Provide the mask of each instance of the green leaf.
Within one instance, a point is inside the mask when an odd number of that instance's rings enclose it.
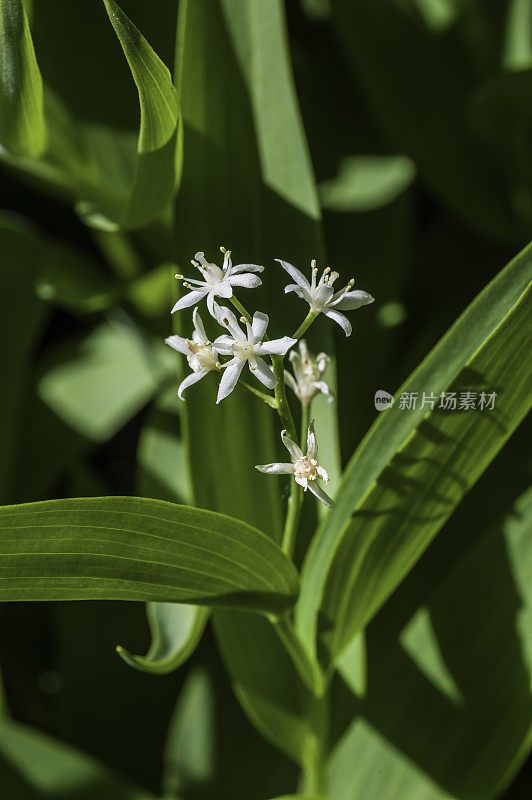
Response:
[[[209,617],[209,609],[174,603],[147,603],[147,613],[151,634],[151,644],[146,657],[132,654],[122,646],[117,646],[117,652],[129,665],[142,671],[154,674],[168,674],[183,664],[195,650],[202,636]]]
[[[144,498],[115,497],[56,500],[0,508],[1,547],[3,556],[0,567],[0,600],[19,600],[114,599],[175,602],[243,608],[276,614],[289,607],[297,594],[297,573],[291,563],[271,540],[259,531],[239,521],[211,512]]]
[[[97,325],[76,347],[64,342],[48,358],[51,363],[43,367],[44,374],[40,379],[38,389],[39,396],[64,422],[91,440],[104,441],[110,438],[156,394],[165,378],[170,374],[174,363],[168,348],[161,342],[148,339],[126,319],[117,317]]]
[[[56,798],[68,796],[81,800],[94,800],[95,796],[102,800],[155,800],[154,796],[129,784],[90,756],[38,731],[11,721],[0,721],[0,771],[2,778],[2,788],[6,796],[23,800],[40,800],[44,797]]]
[[[168,70],[142,35],[113,0],[103,0],[110,20],[120,41],[138,91],[141,117],[137,149],[137,156],[134,180],[126,208],[122,212],[120,220],[115,223],[100,219],[97,213],[93,216],[85,206],[84,211],[92,221],[107,228],[132,228],[144,226],[160,216],[171,200],[174,194],[180,168],[180,156],[178,144],[179,112],[177,94]]]
[[[446,800],[450,798],[477,797],[490,800],[505,791],[532,747],[532,703],[530,697],[530,677],[532,673],[532,650],[529,645],[532,614],[532,493],[530,489],[516,501],[505,518],[491,526],[444,573],[424,582],[426,590],[407,605],[396,595],[368,629],[368,667],[371,677],[365,699],[348,707],[356,716],[332,752],[328,769],[330,794],[339,800],[380,800],[384,797],[404,796],[416,800]]]
[[[532,246],[521,252],[480,294],[399,391],[433,394],[438,398],[441,392],[473,389],[497,393],[495,410],[444,411],[418,405],[416,410],[401,409],[398,401],[380,416],[349,463],[336,504],[313,543],[304,565],[301,595],[297,610],[298,629],[312,652],[317,632],[329,660],[334,660],[357,632],[365,626],[413,565],[525,415],[529,406],[530,363],[525,358],[530,339],[530,289],[526,289],[532,275]]]
[[[36,58],[26,13],[21,0],[0,0],[0,38],[2,42],[0,53],[0,145],[14,155],[36,158],[42,154],[46,145],[46,126],[43,111],[43,88],[41,75]]]
[[[322,204],[327,210],[340,212],[351,211],[367,211],[379,208],[392,202],[410,186],[415,177],[416,172],[414,163],[407,156],[353,156],[343,159],[340,165],[338,176],[334,179],[322,182],[319,187]]]
[[[267,6],[255,1],[250,3],[215,2],[209,5],[184,1],[179,7],[177,64],[185,130],[186,157],[181,188],[176,207],[176,236],[179,264],[185,265],[199,246],[213,259],[219,245],[230,247],[238,260],[268,264],[282,252],[286,258],[310,260],[320,249],[319,206],[291,73],[282,5],[276,0]],[[186,408],[187,435],[196,503],[240,516],[280,540],[282,505],[278,480],[266,481],[252,466],[277,459],[280,452],[280,426],[270,410],[238,388],[217,407],[214,376],[209,376],[191,391]],[[276,746],[300,762],[311,736],[305,700],[309,694],[271,624],[248,626],[244,615],[214,615],[214,625],[237,696],[253,724]],[[243,303],[268,312],[275,335],[286,333],[286,317],[278,301],[279,274],[274,268],[270,291],[265,271],[264,288],[238,294]]]

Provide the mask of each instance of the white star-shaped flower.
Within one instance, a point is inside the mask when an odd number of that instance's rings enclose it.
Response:
[[[308,303],[312,312],[317,313],[322,313],[340,325],[348,337],[351,333],[352,327],[347,317],[340,311],[353,310],[370,303],[374,302],[374,298],[366,292],[361,290],[351,291],[355,279],[350,280],[340,291],[334,292],[333,285],[339,275],[337,272],[331,272],[330,267],[325,269],[319,281],[317,281],[318,270],[314,259],[311,264],[312,269],[311,282],[307,280],[300,270],[289,263],[280,259],[276,259],[289,274],[296,283],[285,286],[285,293],[294,292]]]
[[[328,480],[328,475],[324,468],[319,465],[317,461],[318,450],[313,420],[308,428],[307,439],[307,451],[305,456],[300,447],[288,437],[285,430],[280,433],[283,443],[289,452],[292,460],[290,464],[280,462],[263,465],[257,465],[256,469],[267,474],[288,474],[293,475],[296,482],[303,487],[304,491],[308,489],[323,503],[329,507],[334,507],[335,503],[316,482],[318,478],[322,480],[327,484]]]
[[[267,315],[261,312],[255,312],[252,324],[241,318],[245,323],[247,331],[243,332],[234,314],[229,309],[215,305],[215,311],[216,319],[230,332],[217,338],[213,344],[220,354],[234,356],[222,366],[224,373],[220,382],[217,400],[217,404],[232,392],[240,376],[242,369],[247,361],[250,370],[255,377],[271,390],[277,385],[277,379],[272,370],[261,356],[274,354],[284,356],[297,340],[287,337],[268,341],[264,341],[269,319]]]
[[[285,370],[285,379],[287,384],[295,393],[302,405],[309,405],[313,398],[320,392],[327,397],[329,402],[333,400],[332,394],[326,382],[320,379],[330,363],[330,357],[324,353],[319,353],[315,359],[309,353],[305,340],[300,340],[299,345],[299,354],[295,349],[290,352],[289,357],[294,375]]]
[[[175,350],[185,355],[192,371],[181,383],[178,389],[179,399],[184,400],[183,393],[185,389],[199,381],[209,372],[214,370],[221,371],[221,366],[217,358],[218,350],[208,339],[198,309],[195,308],[193,314],[194,331],[190,340],[177,335],[173,335],[165,339],[166,343]]]
[[[214,316],[214,297],[230,298],[233,294],[233,287],[255,288],[262,283],[261,279],[253,273],[263,272],[264,267],[253,264],[246,264],[232,265],[231,252],[223,247],[219,249],[224,253],[224,261],[222,267],[206,261],[204,252],[195,253],[195,259],[191,262],[202,274],[204,280],[185,278],[177,273],[176,278],[183,281],[183,285],[191,291],[178,300],[172,309],[172,313],[197,304],[206,296],[210,313]]]

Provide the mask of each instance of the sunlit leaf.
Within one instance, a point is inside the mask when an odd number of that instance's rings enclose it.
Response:
[[[526,248],[486,287],[398,392],[394,406],[382,414],[348,464],[336,506],[328,516],[309,553],[304,567],[301,598],[298,604],[298,628],[311,650],[317,633],[327,661],[336,658],[353,636],[369,621],[413,565],[525,415],[530,405],[530,364],[524,356],[530,343],[530,291],[526,289],[532,275],[532,247]],[[468,409],[450,413],[437,407],[441,391],[471,391],[497,392],[495,410]],[[420,400],[415,410],[400,408],[400,392],[417,392]],[[435,410],[421,403],[423,392],[436,395]]]
[[[290,562],[267,536],[242,522],[215,513],[160,501],[137,498],[116,497],[54,500],[0,508],[1,547],[3,552],[0,569],[0,600],[21,600],[113,599],[175,602],[236,607],[279,613],[292,604],[297,593],[297,573]]]
[[[399,793],[414,800],[443,800],[466,797],[494,798],[506,789],[532,747],[532,703],[530,697],[532,654],[529,644],[532,619],[532,491],[528,491],[516,502],[506,517],[489,528],[428,591],[406,621],[402,614],[394,616],[395,597],[368,632],[368,667],[371,677],[365,698],[350,705],[355,717],[330,756],[328,790],[337,800],[378,800]]]
[[[14,155],[34,158],[41,155],[46,145],[46,128],[43,111],[43,90],[41,74],[37,62],[27,17],[22,0],[0,0],[0,36],[2,43],[0,51],[0,145]]]

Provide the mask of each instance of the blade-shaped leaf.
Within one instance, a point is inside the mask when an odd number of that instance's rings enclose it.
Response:
[[[166,674],[176,669],[184,663],[195,650],[202,636],[209,617],[209,609],[182,604],[172,603],[147,603],[147,613],[151,634],[151,644],[146,656],[134,655],[121,646],[117,646],[117,652],[128,664],[144,672],[155,674]]]
[[[184,1],[179,7],[178,77],[184,117],[186,154],[181,190],[176,207],[176,233],[180,263],[185,264],[198,247],[214,255],[218,245],[227,245],[239,260],[267,264],[281,253],[295,261],[313,258],[320,247],[319,208],[291,75],[282,7],[277,0],[266,7],[260,1],[243,4],[217,1],[208,5]],[[266,482],[253,474],[253,465],[264,460],[278,460],[280,427],[269,409],[238,389],[216,408],[214,383],[209,376],[192,390],[186,413],[189,448],[196,503],[240,516],[250,523],[258,522],[272,537],[280,538],[282,505],[277,480]],[[215,627],[238,698],[254,725],[281,749],[300,762],[310,726],[302,699],[306,692],[282,644],[269,624],[248,626],[242,615],[215,615]],[[280,275],[274,269],[270,303],[262,305],[268,290],[265,270],[264,289],[238,295],[253,310],[266,309],[271,317],[271,329],[285,334],[286,317],[279,312]]]
[[[120,222],[120,227],[137,227],[144,225],[158,217],[173,197],[180,169],[180,139],[178,135],[179,113],[177,93],[173,85],[170,73],[142,35],[113,0],[104,0],[105,7],[122,46],[138,90],[141,114],[135,178],[127,207]]]
[[[291,605],[297,593],[297,574],[291,563],[268,537],[240,521],[215,513],[160,501],[137,498],[116,497],[55,500],[0,508],[1,549],[0,600],[112,599],[179,602],[206,605],[241,607],[267,612],[279,612]]]
[[[0,37],[2,44],[0,51],[0,145],[14,155],[35,158],[41,155],[46,145],[46,128],[43,111],[43,90],[41,74],[37,62],[27,17],[22,0],[0,0]]]
[[[329,764],[329,791],[337,800],[375,800],[396,795],[398,785],[403,796],[417,800],[446,800],[450,798],[476,797],[490,800],[504,792],[532,747],[532,703],[530,693],[532,650],[529,645],[532,616],[532,490],[520,496],[504,519],[491,526],[456,561],[436,584],[429,581],[420,603],[397,615],[394,607],[401,603],[396,595],[368,629],[368,668],[371,678],[365,698],[351,706],[357,716],[334,749]]]
[[[451,413],[419,403],[416,410],[401,409],[399,402],[382,414],[348,464],[337,500],[338,505],[329,515],[307,556],[298,611],[298,626],[309,647],[313,649],[319,613],[321,640],[333,660],[362,626],[367,623],[420,556],[437,532],[525,415],[530,403],[530,363],[525,357],[530,345],[530,291],[527,287],[532,276],[532,246],[521,252],[481,293],[401,389],[405,392],[439,396],[444,391],[476,388],[497,393],[495,410],[461,410]]]

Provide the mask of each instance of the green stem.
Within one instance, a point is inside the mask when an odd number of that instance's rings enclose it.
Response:
[[[289,436],[295,441],[297,437],[296,429],[286,394],[284,374],[284,360],[282,356],[276,355],[271,355],[272,366],[274,374],[277,379],[277,383],[274,389],[275,398],[277,402],[277,410],[283,426],[287,431]]]
[[[295,547],[303,499],[303,488],[292,479],[287,511],[282,541],[282,550],[290,557],[292,557]],[[301,430],[300,445],[302,450],[306,452],[306,443],[309,415],[309,405],[302,405],[301,418]]]
[[[302,789],[303,793],[313,796],[322,796],[325,790],[323,771],[323,766],[320,758],[316,757],[305,769],[303,773],[303,785]]]
[[[241,315],[245,317],[249,323],[252,323],[252,317],[249,313],[236,297],[232,296],[230,299],[230,301],[235,308],[239,311]]]
[[[306,317],[298,328],[293,335],[292,338],[299,340],[307,330],[316,318],[320,312],[309,311]]]

